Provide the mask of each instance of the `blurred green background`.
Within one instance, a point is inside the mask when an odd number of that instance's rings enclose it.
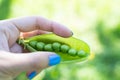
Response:
[[[120,30],[120,0],[0,0],[0,20],[19,17],[24,16],[39,15],[58,22],[67,26],[74,32],[74,36],[78,38],[83,40],[88,43],[91,49],[91,55],[88,60],[87,62],[76,63],[66,64],[62,64],[52,67],[41,72],[36,80],[120,80]],[[21,76],[21,78],[17,78],[14,80],[24,80],[24,77]]]

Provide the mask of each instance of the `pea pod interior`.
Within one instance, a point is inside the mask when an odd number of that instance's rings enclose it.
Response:
[[[29,44],[30,41],[34,41],[43,42],[46,44],[53,44],[54,42],[58,42],[63,45],[64,45],[64,44],[69,46],[69,47],[78,51],[82,50],[83,51],[88,55],[85,56],[72,56],[67,53],[68,52],[55,51],[53,51],[61,56],[61,61],[62,63],[71,62],[75,62],[82,61],[87,59],[89,54],[90,54],[90,49],[88,45],[83,41],[73,37],[65,38],[58,36],[54,34],[43,34],[41,35],[35,36],[24,40],[25,45],[26,44]]]

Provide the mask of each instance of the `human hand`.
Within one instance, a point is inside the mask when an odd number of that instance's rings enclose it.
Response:
[[[45,68],[58,64],[60,61],[60,56],[52,52],[34,52],[34,54],[32,53],[24,53],[22,47],[17,44],[16,41],[20,36],[21,31],[23,33],[22,35],[24,38],[36,35],[45,33],[52,32],[60,36],[64,37],[68,37],[72,35],[72,33],[69,29],[62,25],[52,21],[46,19],[41,17],[35,16],[30,16],[32,17],[15,18],[17,19],[4,20],[0,21],[0,56],[0,80],[13,80],[16,76],[22,72],[28,72],[28,73],[34,72],[35,74],[39,72]],[[31,77],[29,73],[28,78],[32,78],[33,76]]]

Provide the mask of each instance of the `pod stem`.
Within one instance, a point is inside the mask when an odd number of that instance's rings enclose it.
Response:
[[[33,48],[28,44],[24,42],[24,39],[19,39],[18,42],[18,44],[22,44],[24,47],[25,50],[26,48],[31,52],[36,52],[37,50]]]
[[[23,46],[27,46],[26,45],[24,41],[25,40],[21,38],[20,40],[19,38],[18,42],[17,40],[18,44],[22,44]]]
[[[26,44],[26,48],[30,51],[32,52],[36,52],[37,50],[33,48],[28,44]]]

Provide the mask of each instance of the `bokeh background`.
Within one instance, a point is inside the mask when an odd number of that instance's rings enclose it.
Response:
[[[80,39],[85,41],[90,46],[91,50],[91,55],[88,60],[87,62],[76,63],[66,64],[61,64],[42,71],[34,80],[120,80],[120,0],[0,0],[0,20],[25,16],[38,15],[58,22],[67,26],[74,32],[74,36]],[[24,79],[24,75],[20,77],[15,79],[16,80],[26,80],[28,79]]]

